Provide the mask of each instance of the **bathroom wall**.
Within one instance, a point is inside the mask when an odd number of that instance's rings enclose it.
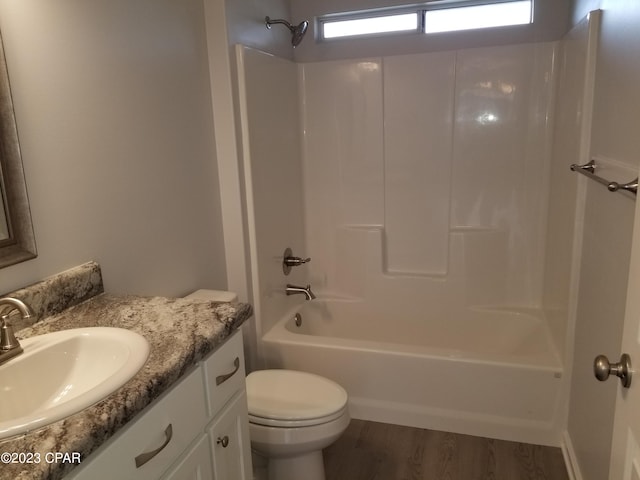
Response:
[[[62,0],[52,2],[1,0],[0,21],[12,87],[38,252],[37,259],[0,270],[0,292],[10,291],[91,259],[101,263],[106,291],[145,294],[180,295],[197,288],[226,288],[226,277],[206,43],[202,1],[98,1]]]
[[[595,356],[602,353],[614,359],[620,358],[630,254],[630,244],[637,201],[620,194],[611,194],[602,186],[583,179],[585,185],[584,242],[575,330],[575,344],[568,427],[568,435],[574,450],[574,461],[583,479],[622,478],[621,465],[624,447],[613,452],[618,463],[614,464],[609,477],[609,457],[612,450],[610,443],[616,396],[622,393],[617,382],[600,383],[593,378],[592,363]],[[592,131],[589,156],[603,164],[602,176],[613,180],[628,181],[638,175],[640,140],[634,128],[640,103],[640,93],[637,88],[640,77],[640,65],[637,60],[640,41],[640,6],[637,1],[621,0],[591,2],[575,1],[573,19],[584,13],[586,8],[599,7],[603,10],[596,71]]]
[[[204,12],[209,58],[210,81],[212,94],[214,124],[217,134],[215,146],[220,174],[220,193],[222,212],[222,220],[228,288],[238,293],[240,298],[253,302],[253,293],[251,287],[251,268],[249,264],[249,247],[246,197],[244,187],[244,173],[242,163],[238,161],[242,156],[239,104],[237,88],[238,78],[234,45],[242,43],[287,58],[293,57],[287,28],[267,30],[263,19],[268,15],[274,18],[289,18],[289,9],[287,0],[265,0],[258,2],[243,0],[220,2],[216,0],[204,0]],[[246,346],[255,342],[255,334],[245,335]]]
[[[611,445],[614,411],[618,384],[613,382],[600,383],[593,377],[593,359],[602,352],[613,359],[619,358],[626,298],[635,203],[632,199],[620,194],[613,195],[603,186],[591,181],[587,186],[583,239],[583,247],[574,343],[573,366],[568,423],[568,433],[584,480],[607,478]],[[634,171],[627,171],[629,179],[634,178]]]
[[[293,59],[293,49],[291,45],[291,35],[288,29],[282,25],[278,25],[271,29],[267,29],[265,23],[265,17],[268,16],[273,19],[280,19],[291,20],[289,2],[285,0],[263,0],[258,2],[251,0],[227,0],[225,3],[229,45],[240,44],[258,49],[288,59]]]
[[[597,42],[597,27],[585,17],[582,22],[573,28],[559,43],[557,58],[557,90],[555,107],[554,134],[550,175],[549,203],[544,278],[543,305],[557,349],[561,352],[571,353],[572,329],[577,291],[577,280],[582,231],[583,205],[577,206],[577,201],[579,178],[569,168],[571,164],[580,164],[588,161],[593,101],[593,90],[595,62],[595,49],[589,42]],[[597,25],[600,20],[594,19]]]
[[[310,266],[311,284],[324,295],[362,298],[376,308],[398,313],[398,308],[410,315],[425,315],[424,306],[429,304],[428,315],[450,314],[470,305],[495,305],[534,309],[541,306],[549,165],[551,107],[553,100],[553,42],[411,55],[309,63],[301,65],[304,105],[304,161],[305,223],[308,252],[314,259]]]
[[[294,304],[303,301],[303,297],[299,295],[288,297],[284,294],[287,282],[302,286],[307,284],[307,266],[294,267],[287,277],[283,272],[282,265],[283,253],[286,247],[292,248],[294,255],[305,256],[300,136],[300,115],[298,101],[298,89],[297,68],[293,62],[250,48],[237,46],[240,109],[243,161],[247,202],[252,278],[254,295],[253,300],[258,334],[266,330]]]

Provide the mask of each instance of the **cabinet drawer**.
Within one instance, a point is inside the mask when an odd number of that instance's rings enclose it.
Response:
[[[207,394],[208,412],[210,418],[214,416],[237,392],[245,389],[245,371],[242,334],[238,329],[221,347],[210,355],[203,364]]]
[[[199,368],[191,373],[131,423],[115,435],[102,447],[90,457],[88,462],[72,472],[71,478],[78,480],[123,480],[158,479],[199,434],[203,431],[206,420],[206,411],[202,374]],[[145,454],[151,458],[142,465],[136,467],[136,458],[140,459]]]

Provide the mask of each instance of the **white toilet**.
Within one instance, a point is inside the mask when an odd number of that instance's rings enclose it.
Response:
[[[345,390],[335,382],[314,374],[292,370],[277,369],[253,371],[246,378],[250,439],[252,450],[268,460],[268,480],[325,480],[322,450],[334,442],[346,429],[350,421],[347,405],[348,396]],[[188,298],[231,303],[237,302],[237,295],[233,292],[210,290],[197,290],[186,297]]]
[[[348,395],[342,387],[329,379],[309,373],[297,371],[276,369],[255,371],[249,374],[246,379],[249,417],[249,425],[251,446],[258,454],[268,458],[268,480],[325,480],[322,449],[333,443],[346,429],[350,421],[347,405]]]

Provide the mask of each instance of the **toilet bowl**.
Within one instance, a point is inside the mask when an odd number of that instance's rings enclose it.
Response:
[[[342,387],[329,379],[309,373],[290,370],[263,370],[250,373],[246,379],[249,419],[250,438],[252,449],[268,459],[268,480],[325,480],[322,450],[334,442],[346,429],[350,420],[347,405],[348,395]]]

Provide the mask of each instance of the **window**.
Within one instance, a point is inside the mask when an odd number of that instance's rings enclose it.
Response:
[[[531,0],[478,5],[463,7],[424,10],[424,33],[433,33],[513,25],[528,24],[532,22],[532,9]]]
[[[412,32],[428,34],[444,32],[514,25],[533,24],[533,0],[513,0],[488,2],[480,0],[476,2],[464,1],[443,3],[437,2],[420,6],[401,7],[390,9],[362,11],[329,15],[318,19],[320,39],[331,39],[358,36],[367,36],[403,32]]]
[[[378,16],[373,16],[362,18],[347,20],[324,21],[322,30],[323,38],[332,38],[361,35],[385,33],[391,32],[412,31],[418,32],[418,12],[410,12],[412,13]]]

